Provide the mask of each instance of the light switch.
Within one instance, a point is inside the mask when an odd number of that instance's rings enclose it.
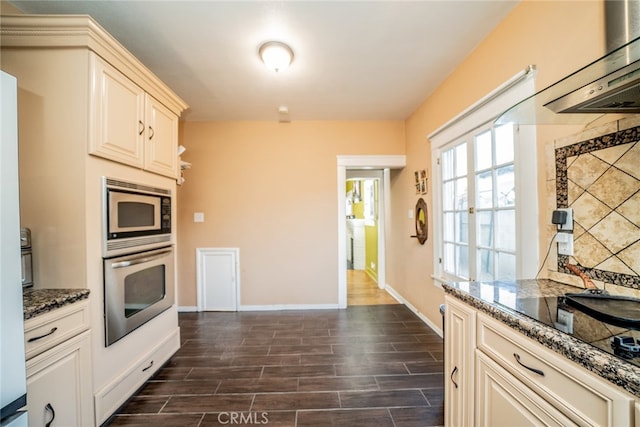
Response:
[[[408,217],[409,219],[413,219],[414,217],[414,211],[413,209],[409,209],[408,212]]]
[[[204,222],[204,213],[202,212],[195,212],[194,215],[194,222],[196,223],[200,222]]]

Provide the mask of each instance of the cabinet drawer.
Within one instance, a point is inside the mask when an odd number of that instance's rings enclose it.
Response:
[[[591,426],[630,426],[633,420],[632,407],[634,400],[631,396],[614,388],[591,373],[570,362],[541,345],[519,334],[485,315],[479,314],[478,319],[477,344],[478,348],[561,411],[579,425]]]
[[[82,300],[25,321],[25,347],[27,360],[75,336],[88,329],[90,325],[88,300]]]
[[[178,350],[180,346],[179,329],[177,329],[164,340],[143,357],[123,371],[110,383],[97,392],[95,396],[95,407],[96,425],[100,425],[111,415],[147,380]]]
[[[477,354],[476,363],[477,380],[476,393],[479,399],[476,410],[476,426],[516,426],[520,427],[531,426],[553,426],[564,427],[577,426],[572,421],[500,366],[482,352],[476,349]]]

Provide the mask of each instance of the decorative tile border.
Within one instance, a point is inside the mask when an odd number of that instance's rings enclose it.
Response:
[[[557,148],[555,150],[556,184],[556,202],[557,208],[565,208],[569,207],[568,195],[569,186],[568,179],[568,167],[567,158],[624,144],[636,142],[640,141],[640,125],[623,130],[588,139],[577,143]],[[583,271],[592,279],[636,289],[640,289],[640,276],[611,272],[582,266]],[[564,267],[570,260],[568,256],[558,255],[558,271],[562,273],[573,274]]]

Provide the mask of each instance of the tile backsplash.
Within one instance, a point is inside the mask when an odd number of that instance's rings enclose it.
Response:
[[[555,195],[557,208],[573,208],[574,218],[574,256],[559,255],[557,259],[557,272],[570,273],[564,266],[568,263],[576,264],[592,279],[603,282],[640,290],[640,126],[636,126],[581,140],[578,135],[575,143],[555,144]]]

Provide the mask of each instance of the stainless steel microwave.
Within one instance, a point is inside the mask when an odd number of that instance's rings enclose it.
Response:
[[[172,199],[171,191],[140,184],[128,182],[112,178],[103,177],[103,193],[104,197],[103,216],[103,257],[107,258],[115,256],[148,250],[164,246],[172,242],[172,223],[171,219]]]

